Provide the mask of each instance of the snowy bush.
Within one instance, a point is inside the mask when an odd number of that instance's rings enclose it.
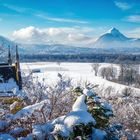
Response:
[[[115,125],[110,123],[110,117],[113,117],[113,113],[111,105],[110,105],[98,96],[94,91],[94,85],[88,84],[83,88],[81,87],[73,88],[70,80],[64,77],[60,74],[57,76],[59,77],[56,85],[48,85],[38,81],[39,80],[29,78],[30,86],[26,82],[24,89],[28,96],[24,96],[24,102],[26,102],[25,107],[20,110],[14,114],[9,113],[2,118],[2,121],[0,121],[0,125],[2,128],[0,134],[0,139],[6,135],[6,137],[11,137],[11,139],[28,140],[32,139],[39,140],[37,139],[46,140],[44,139],[51,140],[74,140],[78,139],[87,140],[105,140],[103,139],[110,140],[114,139],[119,140],[123,135],[127,137],[121,125],[115,124]],[[120,110],[114,106],[112,106],[116,109]],[[136,113],[140,113],[138,112],[135,108]],[[12,108],[16,103],[10,107]],[[132,114],[131,117],[135,117]],[[34,98],[32,101],[32,97]],[[137,110],[139,109],[137,106]]]
[[[74,96],[75,95],[71,94],[72,87],[73,88],[71,84],[71,79],[64,76],[58,73],[58,79],[56,83],[57,84],[52,85],[48,85],[44,80],[44,78],[41,82],[38,78],[34,78],[33,75],[30,75],[25,78],[27,78],[24,83],[24,89],[27,94],[27,98],[30,105],[31,104],[38,103],[46,99],[47,100],[48,100],[47,106],[50,110],[50,112],[48,114],[48,118],[49,120],[60,116],[65,114],[71,110],[71,107],[74,101]],[[30,80],[27,80],[28,79]]]
[[[139,105],[140,99],[138,98],[137,98],[130,96],[125,96],[121,98],[118,98],[110,100],[111,103],[113,107],[115,118],[113,118],[112,122],[117,122],[115,121],[122,123],[126,131],[126,135],[128,135],[137,140],[135,137],[139,136],[140,128],[139,130],[140,126],[140,115],[139,117],[140,111],[140,103]]]

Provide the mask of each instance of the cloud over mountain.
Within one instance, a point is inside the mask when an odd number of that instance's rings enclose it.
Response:
[[[66,44],[70,43],[71,45],[78,44],[80,45],[82,40],[82,43],[87,43],[93,39],[87,35],[89,33],[94,31],[94,29],[90,28],[83,27],[83,28],[76,27],[70,28],[65,27],[61,28],[42,28],[44,29],[37,28],[33,26],[29,26],[29,27],[24,28],[14,31],[12,36],[15,41],[23,43],[35,44],[39,44],[54,43],[54,42],[60,44]]]

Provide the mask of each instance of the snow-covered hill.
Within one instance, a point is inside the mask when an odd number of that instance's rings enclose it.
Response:
[[[44,53],[51,54],[76,54],[87,53],[91,53],[93,50],[93,48],[80,47],[76,47],[67,45],[57,44],[50,44],[52,45],[44,44],[21,44],[19,45],[20,49],[21,51],[22,49],[21,53],[23,53],[23,52],[27,54],[33,53],[36,54],[46,54]]]
[[[99,76],[95,76],[93,70],[92,72],[92,68],[91,63],[62,63],[59,65],[56,63],[42,62],[39,62],[35,63],[22,63],[21,66],[23,72],[28,73],[33,70],[36,69],[40,69],[41,72],[39,73],[34,73],[35,78],[36,76],[39,77],[40,81],[43,79],[49,84],[55,83],[58,79],[58,73],[60,73],[67,77],[70,77],[75,86],[76,85],[83,84],[83,85],[87,82],[97,85],[99,85],[98,89],[96,90],[100,91],[101,94],[102,92],[102,96],[107,97],[122,97],[124,89],[127,88],[131,88],[133,91],[133,97],[140,97],[140,89],[129,86],[129,87],[128,86],[116,83],[106,80]],[[104,67],[108,67],[112,65],[110,64],[102,63],[99,70]],[[119,68],[119,66],[115,64],[113,65],[112,66],[116,68],[118,73]],[[108,93],[108,91],[109,89],[110,93]],[[117,73],[116,73],[117,76],[119,74]]]

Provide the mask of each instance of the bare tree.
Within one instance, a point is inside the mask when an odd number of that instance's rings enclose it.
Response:
[[[112,68],[110,67],[104,67],[106,68],[102,68],[101,72],[101,76],[106,79],[108,80],[112,80],[114,77],[114,72]]]
[[[101,72],[101,76],[104,78],[106,78],[106,68],[102,68]]]
[[[92,70],[94,70],[95,74],[95,76],[97,76],[100,65],[99,63],[94,63],[90,66],[92,66]]]
[[[136,83],[137,76],[139,75],[139,74],[135,66],[136,65],[125,64],[121,64],[120,67],[120,73],[118,78],[118,82],[122,84],[131,85],[135,83]]]

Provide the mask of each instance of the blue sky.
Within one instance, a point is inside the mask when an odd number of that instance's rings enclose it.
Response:
[[[140,37],[140,0],[0,0],[0,34],[12,38],[21,40],[23,39],[16,36],[20,36],[20,32],[22,37],[24,35],[22,31],[27,31],[32,33],[38,32],[43,34],[46,30],[52,29],[51,33],[58,30],[56,29],[62,29],[65,34],[70,31],[70,37],[77,33],[81,37],[91,37],[95,38],[106,31],[112,27],[116,27],[117,28],[129,36]],[[54,36],[50,39],[55,41],[55,37]],[[73,33],[70,29],[77,30]],[[28,37],[32,38],[32,35],[28,35]],[[59,39],[56,36],[56,41]],[[87,33],[86,31],[87,28]],[[47,34],[48,36],[48,31]]]

